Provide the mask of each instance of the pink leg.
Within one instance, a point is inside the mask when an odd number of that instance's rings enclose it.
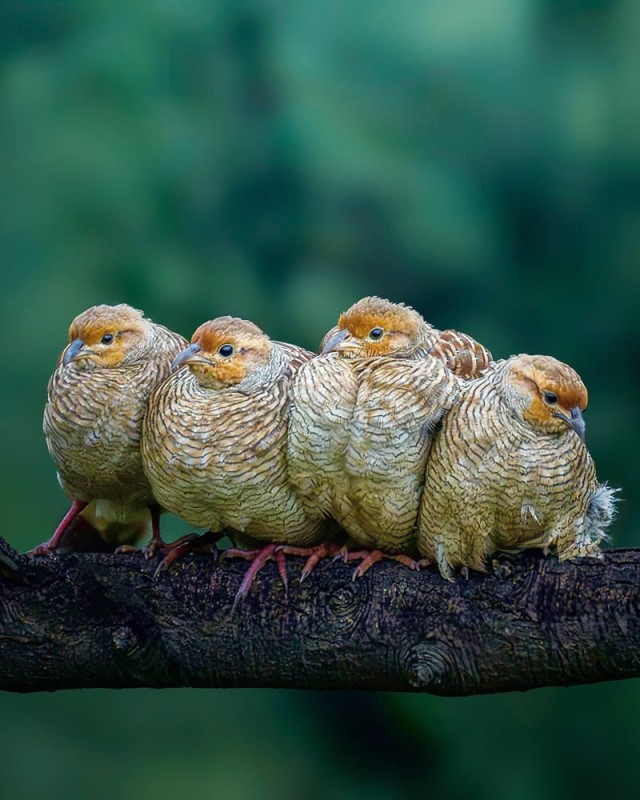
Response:
[[[278,552],[288,555],[307,556],[307,560],[300,576],[300,583],[302,583],[311,573],[322,558],[328,557],[337,556],[341,553],[343,546],[340,541],[329,539],[319,545],[312,547],[299,547],[284,545],[278,548]]]
[[[204,534],[187,534],[176,541],[172,543],[168,544],[161,542],[160,549],[166,554],[154,573],[154,577],[157,577],[159,573],[168,569],[175,560],[191,552],[196,552],[213,553],[215,559],[217,556],[218,550],[215,543],[222,537],[222,533],[214,533],[209,531]],[[145,552],[145,557],[149,557]]]
[[[144,558],[151,558],[160,550],[168,546],[162,541],[160,530],[160,520],[161,510],[160,506],[153,504],[149,508],[152,524],[152,537],[150,541],[143,550]],[[177,554],[169,563],[179,557]]]
[[[286,563],[285,554],[279,549],[280,545],[273,543],[259,549],[245,551],[234,548],[226,550],[223,555],[224,558],[242,558],[252,561],[235,596],[232,611],[236,609],[237,605],[245,598],[258,572],[269,560],[275,560],[280,577],[286,589],[288,585],[286,570]]]
[[[373,550],[364,550],[348,552],[344,558],[345,562],[362,559],[361,563],[354,572],[352,579],[355,580],[361,577],[376,563],[382,560],[387,559],[394,560],[408,567],[413,570],[419,570],[418,562],[404,554],[393,555],[377,549]]]
[[[88,503],[74,499],[71,506],[57,527],[50,539],[34,548],[30,553],[34,555],[49,555],[57,548],[67,529],[76,517],[87,507]]]

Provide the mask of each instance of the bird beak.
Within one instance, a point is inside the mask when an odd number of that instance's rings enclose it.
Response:
[[[356,351],[360,349],[359,343],[354,338],[351,332],[347,329],[342,329],[332,336],[325,344],[322,350],[322,354],[326,354],[332,352],[342,353],[340,352]]]
[[[190,363],[208,361],[203,357],[197,355],[201,350],[201,346],[197,343],[193,343],[180,353],[177,356],[172,363],[172,369],[174,370],[183,365]]]
[[[570,409],[570,417],[560,413],[555,413],[554,416],[566,422],[569,426],[573,428],[583,442],[585,441],[586,425],[580,409],[577,405],[576,407]]]
[[[62,361],[63,366],[66,366],[78,356],[84,347],[83,339],[77,338],[68,345],[63,354]]]

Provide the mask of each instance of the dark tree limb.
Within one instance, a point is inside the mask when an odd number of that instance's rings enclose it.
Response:
[[[60,552],[49,558],[20,555],[0,538],[0,689],[23,692],[85,687],[281,687],[421,691],[444,695],[463,695],[612,680],[640,675],[640,550],[608,550],[603,560],[560,565],[556,559],[531,553],[494,560],[492,573],[448,583],[432,570],[415,573],[396,563],[382,562],[357,581],[352,581],[353,565],[322,562],[306,582],[298,584],[303,559],[288,558],[289,589],[286,594],[272,563],[260,573],[246,601],[232,614],[231,607],[246,564],[232,561],[217,565],[211,556],[190,555],[154,579],[156,560],[148,561],[139,553],[121,555]]]

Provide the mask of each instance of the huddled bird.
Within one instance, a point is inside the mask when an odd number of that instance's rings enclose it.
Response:
[[[226,315],[199,325],[189,342],[127,305],[97,305],[82,312],[71,324],[68,341],[49,383],[43,426],[47,444],[71,506],[50,539],[34,549],[35,555],[50,554],[61,542],[78,516],[114,547],[126,550],[151,531],[146,557],[161,552],[160,572],[188,551],[211,551],[211,544],[226,533],[235,544],[224,556],[250,560],[233,605],[244,599],[260,568],[273,559],[286,588],[286,555],[306,555],[301,580],[327,555],[360,562],[352,576],[358,578],[384,557],[416,569],[435,564],[444,578],[486,570],[492,553],[537,547],[561,560],[601,556],[600,545],[616,512],[616,491],[599,481],[584,439],[587,390],[574,369],[550,356],[519,355],[500,361],[469,335],[452,330],[438,331],[410,306],[367,296],[347,309],[323,338],[319,355],[292,344],[273,340],[252,322]],[[166,544],[161,537],[159,519],[165,509],[203,531]]]
[[[436,563],[442,575],[452,580],[456,569],[486,571],[488,557],[497,551],[511,551],[535,546],[556,553],[560,560],[600,556],[599,544],[614,514],[614,490],[597,482],[595,468],[586,446],[583,413],[587,405],[587,390],[574,369],[550,356],[519,355],[498,363],[485,376],[466,385],[462,399],[448,412],[430,453],[418,524],[418,547],[425,563]]]
[[[488,351],[465,334],[443,336],[410,307],[376,297],[364,298],[351,307],[323,339],[321,355],[302,365],[294,383],[289,438],[290,477],[303,499],[308,513],[335,518],[349,536],[351,551],[345,558],[349,560],[363,559],[353,576],[359,577],[375,562],[390,555],[413,567],[415,562],[407,553],[415,549],[415,528],[427,457],[434,429],[455,400],[463,382],[449,367],[465,351],[459,363],[469,372],[472,352],[477,355],[475,363],[485,369],[492,361]],[[326,542],[317,549],[307,551],[309,558],[303,577],[316,565],[318,557],[334,551]],[[288,552],[303,554],[301,548],[288,548]],[[441,351],[433,354],[440,341]]]
[[[326,333],[321,342],[320,351],[325,352],[339,343],[343,355],[361,358],[368,356],[377,357],[385,355],[400,358],[418,359],[428,354],[443,360],[450,371],[465,379],[480,377],[493,363],[492,354],[488,349],[467,334],[452,330],[440,331],[427,322],[416,310],[402,303],[397,303],[375,296],[360,299],[340,316],[337,324]]]
[[[190,344],[173,361],[177,371],[153,392],[145,420],[142,447],[144,468],[159,503],[191,524],[215,533],[225,531],[244,548],[260,545],[254,550],[232,552],[252,559],[235,601],[244,597],[258,570],[270,559],[275,559],[285,584],[284,555],[277,550],[279,544],[310,545],[321,539],[325,521],[308,515],[287,477],[287,433],[291,385],[299,366],[312,355],[301,348],[274,342],[252,322],[226,316],[203,323],[195,332]]]
[[[48,554],[57,547],[73,520],[79,515],[90,523],[106,541],[114,544],[133,543],[151,529],[155,542],[160,542],[159,511],[142,467],[140,445],[142,422],[151,389],[170,374],[172,361],[187,343],[182,337],[144,317],[142,312],[124,304],[92,306],[74,319],[69,330],[69,340],[50,379],[44,417],[44,431],[48,448],[57,468],[60,485],[72,501],[71,507],[49,540],[35,548],[34,554]]]

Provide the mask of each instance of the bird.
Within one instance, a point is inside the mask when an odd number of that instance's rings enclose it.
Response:
[[[170,374],[173,359],[187,344],[183,337],[145,317],[143,312],[126,304],[102,305],[89,307],[74,319],[69,329],[68,342],[49,381],[43,424],[47,447],[57,469],[59,482],[73,503],[50,539],[34,549],[36,555],[49,554],[57,548],[72,522],[79,515],[95,529],[105,541],[114,544],[133,543],[152,528],[153,541],[160,545],[159,512],[143,470],[140,453],[140,435],[148,397],[153,387]]]
[[[287,476],[287,433],[291,383],[299,367],[311,354],[298,347],[274,342],[253,322],[225,315],[202,324],[196,330],[189,345],[174,360],[175,373],[152,393],[143,429],[142,452],[144,468],[159,503],[191,524],[215,532],[229,531],[240,547],[224,554],[246,556],[252,562],[236,595],[234,607],[245,597],[257,572],[270,559],[275,560],[285,585],[284,555],[277,551],[278,544],[312,544],[321,537],[325,522],[307,515]]]
[[[429,455],[418,521],[417,543],[423,566],[435,562],[444,578],[453,580],[458,567],[468,576],[469,570],[486,571],[488,557],[498,551],[514,551],[535,546],[556,554],[561,561],[585,556],[600,557],[599,545],[614,514],[615,491],[597,481],[594,463],[586,447],[584,413],[588,399],[587,389],[573,368],[550,356],[520,354],[499,362],[481,378],[466,385],[459,399],[444,419]]]
[[[465,379],[479,378],[493,363],[493,356],[489,350],[467,334],[452,330],[440,331],[427,322],[415,309],[402,303],[397,303],[375,296],[369,296],[361,299],[340,315],[338,323],[325,334],[320,345],[320,352],[326,352],[332,345],[339,343],[344,357],[388,356],[415,359],[430,355],[442,360],[450,371]]]
[[[350,552],[344,551],[345,560],[363,559],[353,575],[360,578],[378,560],[390,556],[413,568],[417,562],[406,552],[412,550],[424,472],[432,434],[446,410],[454,403],[462,382],[441,359],[429,354],[439,335],[413,308],[374,297],[362,299],[341,316],[336,327],[324,337],[321,354],[302,365],[294,381],[289,433],[289,474],[309,514],[334,518],[347,533]],[[326,542],[315,548],[285,548],[285,552],[309,556],[301,577],[307,576],[321,557],[337,552],[335,543]]]

